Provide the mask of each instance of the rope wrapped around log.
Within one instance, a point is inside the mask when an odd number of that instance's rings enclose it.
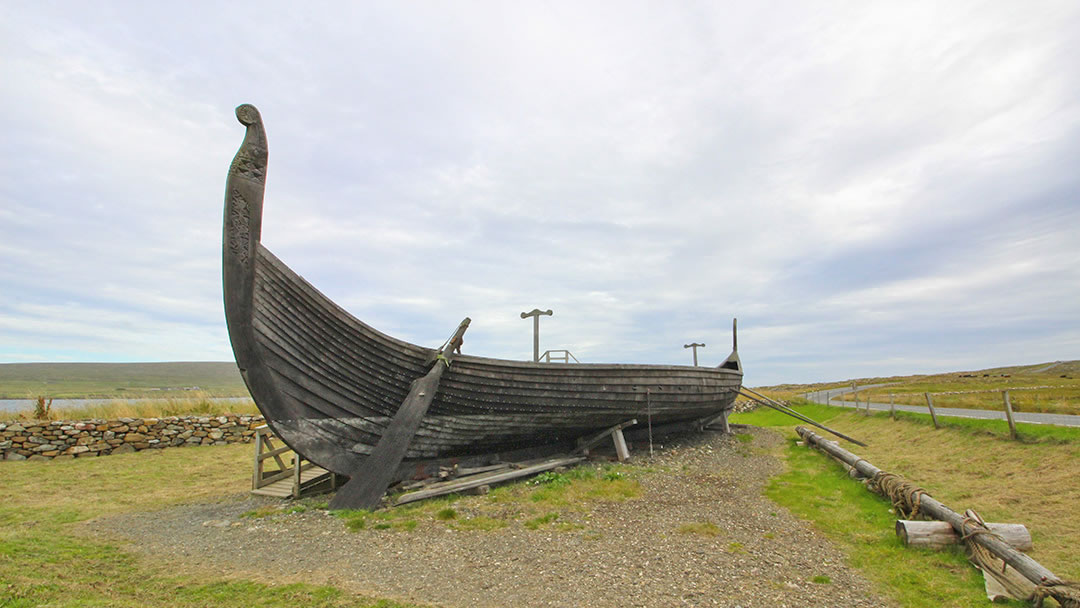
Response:
[[[897,513],[903,519],[914,519],[920,516],[921,497],[928,494],[924,489],[896,474],[883,471],[879,471],[869,482],[869,489],[889,499],[892,503]]]
[[[1044,600],[1049,597],[1055,600],[1064,608],[1080,608],[1080,583],[1075,582],[1057,581],[1046,581],[1037,586],[1032,598],[1035,608],[1042,608]]]

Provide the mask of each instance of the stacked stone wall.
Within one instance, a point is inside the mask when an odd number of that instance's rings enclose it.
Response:
[[[0,422],[0,460],[38,460],[92,457],[151,449],[200,445],[221,445],[250,442],[255,434],[254,429],[264,423],[263,416],[247,415],[223,415],[219,416],[189,416],[153,418],[121,418],[113,420],[54,421],[24,420]]]

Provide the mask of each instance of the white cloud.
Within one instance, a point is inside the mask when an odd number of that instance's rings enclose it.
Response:
[[[0,160],[0,361],[91,353],[106,359],[230,357],[220,309],[220,227],[223,175],[243,132],[231,116],[232,105],[254,101],[268,124],[271,159],[263,242],[325,292],[383,331],[426,344],[439,343],[466,313],[475,318],[468,347],[478,354],[524,358],[531,352],[530,329],[516,314],[537,306],[557,309],[541,330],[547,344],[570,348],[586,360],[683,362],[686,341],[706,341],[709,360],[725,356],[731,316],[743,318],[743,358],[752,383],[834,377],[923,361],[929,345],[904,342],[895,327],[926,328],[951,351],[928,365],[974,367],[986,351],[1009,349],[1024,361],[1074,357],[1080,252],[1075,236],[1080,84],[1072,59],[1080,53],[1080,11],[1070,2],[1023,5],[1008,2],[665,7],[556,3],[523,7],[372,4],[318,8],[287,4],[186,5],[177,10],[121,3],[0,8],[0,108],[5,134]],[[1026,330],[1044,338],[1023,343],[1013,335]],[[125,318],[157,341],[124,328]]]

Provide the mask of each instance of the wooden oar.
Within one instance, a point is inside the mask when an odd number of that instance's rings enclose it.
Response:
[[[383,495],[389,485],[436,394],[442,374],[450,365],[463,334],[470,324],[470,318],[465,318],[453,336],[438,354],[431,370],[424,376],[414,381],[408,394],[374,448],[364,461],[362,466],[336,494],[329,504],[330,509],[373,509],[379,506]]]

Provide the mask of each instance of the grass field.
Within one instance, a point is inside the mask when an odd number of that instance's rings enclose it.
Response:
[[[800,412],[868,443],[870,447],[844,446],[884,470],[897,473],[918,484],[954,510],[975,509],[988,521],[1024,523],[1031,531],[1036,548],[1030,555],[1063,579],[1080,578],[1080,556],[1074,551],[1080,540],[1080,484],[1080,430],[1019,424],[1024,441],[1010,441],[1000,421],[963,420],[935,431],[926,416],[911,414],[891,421],[887,414],[863,415],[846,409],[819,405],[799,405]],[[908,607],[955,606],[987,606],[980,577],[959,550],[942,552],[903,548],[895,535],[889,502],[865,490],[861,484],[849,479],[841,466],[817,451],[795,446],[794,420],[770,409],[733,416],[734,422],[774,427],[787,434],[790,440],[780,456],[786,461],[788,471],[772,480],[767,491],[770,498],[808,520],[845,549],[851,564],[864,572],[883,592]]]
[[[0,399],[25,399],[40,396],[56,398],[165,397],[183,396],[185,388],[196,387],[204,394],[219,397],[243,397],[249,395],[235,364],[231,362],[168,362],[164,363],[16,363],[0,364]]]
[[[3,608],[111,606],[120,607],[163,606],[196,607],[211,606],[276,608],[307,606],[331,608],[394,607],[402,604],[359,597],[332,587],[301,584],[272,586],[247,580],[224,578],[219,574],[191,570],[137,556],[79,533],[79,523],[92,518],[125,512],[150,510],[184,502],[209,501],[244,489],[245,479],[238,478],[250,465],[251,447],[244,445],[132,453],[88,460],[0,463],[0,604]]]

